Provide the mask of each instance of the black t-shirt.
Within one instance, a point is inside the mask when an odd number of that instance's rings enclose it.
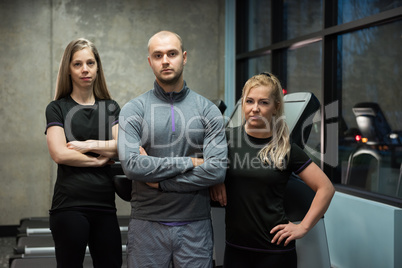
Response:
[[[290,157],[285,170],[281,171],[261,162],[258,153],[272,138],[260,139],[249,136],[244,130],[244,127],[239,127],[228,130],[227,134],[228,142],[228,168],[225,181],[227,194],[226,219],[226,240],[229,245],[251,250],[265,251],[276,250],[283,250],[294,248],[295,244],[294,241],[285,247],[283,245],[284,240],[281,245],[271,244],[270,242],[274,235],[269,233],[272,228],[279,224],[287,223],[288,221],[284,209],[284,198],[286,185],[292,172],[299,173],[307,166],[311,163],[311,159],[295,144],[291,145]]]
[[[63,128],[65,133],[67,142],[76,140],[83,141],[90,139],[97,140],[109,140],[113,139],[112,132],[112,127],[118,123],[118,118],[120,111],[119,105],[114,100],[96,100],[94,105],[81,105],[77,103],[69,96],[62,99],[53,101],[46,107],[46,116],[47,124],[46,129],[53,126],[58,126]],[[110,166],[100,167],[76,167],[58,164],[57,180],[54,189],[51,212],[60,209],[75,207],[99,207],[115,209],[115,195]]]

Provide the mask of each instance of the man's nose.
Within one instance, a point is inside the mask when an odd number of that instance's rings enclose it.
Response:
[[[165,64],[169,63],[168,58],[169,57],[165,54],[166,55],[163,55],[162,59],[162,63]]]

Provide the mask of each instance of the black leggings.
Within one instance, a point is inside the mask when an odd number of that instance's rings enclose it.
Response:
[[[88,245],[92,259],[94,268],[117,268],[122,266],[122,247],[121,236],[117,217],[115,213],[111,213],[96,211],[75,211],[63,211],[50,214],[50,227],[55,245],[57,268],[71,267],[78,268],[83,267],[83,263],[85,256],[86,246]]]
[[[240,249],[226,245],[225,249],[224,262],[224,268],[289,268],[297,268],[297,255],[295,249],[284,253],[272,253],[260,252],[245,250]]]

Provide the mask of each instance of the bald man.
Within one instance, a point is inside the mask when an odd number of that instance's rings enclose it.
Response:
[[[148,62],[155,76],[154,88],[127,103],[122,109],[120,115],[118,144],[119,158],[126,176],[133,181],[132,197],[131,202],[132,210],[128,233],[127,258],[128,267],[168,267],[172,263],[174,267],[213,267],[213,236],[210,212],[209,187],[224,181],[226,171],[227,149],[223,118],[218,108],[210,101],[189,89],[183,77],[184,66],[187,62],[187,53],[183,48],[182,39],[175,33],[168,31],[161,31],[152,36],[148,43]]]

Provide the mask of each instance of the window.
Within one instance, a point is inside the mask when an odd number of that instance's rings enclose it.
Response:
[[[249,13],[250,22],[248,25],[249,29],[248,44],[248,50],[254,50],[265,46],[271,43],[271,37],[270,32],[271,24],[270,1],[262,0],[250,0],[249,3],[250,10]]]
[[[360,19],[392,9],[394,9],[402,6],[402,1],[394,0],[342,0],[344,1],[338,0],[338,24],[346,23],[351,21]]]
[[[402,105],[402,76],[401,72],[402,54],[401,38],[402,34],[402,0],[359,0],[345,1],[317,0],[255,1],[237,1],[236,53],[236,91],[238,96],[246,80],[253,75],[263,71],[270,71],[279,77],[283,86],[290,92],[308,91],[314,93],[325,109],[331,105],[333,119],[327,119],[328,111],[317,111],[307,147],[311,150],[306,151],[324,170],[337,186],[343,189],[365,195],[369,198],[402,206]],[[326,155],[334,143],[334,149],[330,153],[334,161],[327,161]],[[327,126],[336,123],[336,129]]]
[[[338,49],[341,56],[342,89],[342,114],[344,121],[344,128],[340,136],[340,144],[339,155],[342,172],[342,183],[391,196],[400,196],[398,186],[402,157],[402,94],[400,87],[402,81],[401,76],[402,48],[400,44],[402,20],[387,24],[368,28],[339,36],[341,45]]]
[[[321,99],[321,94],[322,76],[321,72],[322,66],[322,43],[321,41],[315,42],[302,47],[294,48],[293,47],[287,50],[287,89],[289,93],[292,92],[308,91],[314,93],[319,100]]]
[[[265,71],[266,72],[270,72],[271,70],[271,55],[267,54],[269,55],[264,55],[260,57],[256,58],[253,58],[249,59],[248,68],[248,77],[250,77],[256,74],[258,74]]]
[[[322,42],[318,41],[300,47],[298,46],[292,46],[287,51],[287,93],[300,92],[306,92],[304,91],[312,92],[320,101],[321,97],[321,87],[322,81],[321,76],[322,60]],[[320,166],[321,156],[320,158],[321,142],[321,134],[320,123],[321,125],[320,111],[318,110],[315,114],[310,134],[305,151],[318,166]]]
[[[322,16],[323,18],[322,0],[288,0],[284,2],[285,25],[287,25],[286,29],[286,33],[287,39],[291,39],[321,30],[323,25]]]

